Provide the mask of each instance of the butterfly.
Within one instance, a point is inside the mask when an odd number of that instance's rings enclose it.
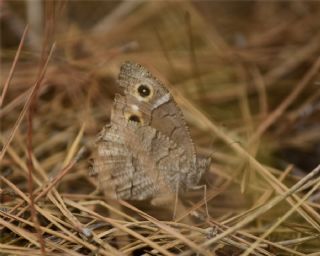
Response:
[[[197,186],[201,177],[211,164],[211,158],[197,155],[182,112],[177,105],[168,89],[144,67],[138,64],[130,62],[125,62],[120,69],[118,84],[125,91],[123,95],[117,94],[112,107],[110,123],[103,128],[98,137],[97,146],[94,162],[94,171],[98,176],[100,187],[105,194],[114,198],[129,200],[142,200],[155,198],[164,194],[181,194]]]

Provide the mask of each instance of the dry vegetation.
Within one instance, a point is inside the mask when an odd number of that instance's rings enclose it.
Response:
[[[0,255],[261,255],[320,255],[320,179],[318,166],[320,162],[320,23],[320,3],[303,1],[281,2],[218,2],[156,1],[152,2],[74,1],[48,1],[42,6],[40,1],[4,1],[0,2],[1,14],[1,131],[0,138],[2,149],[0,158],[1,164]],[[183,110],[199,151],[213,156],[211,168],[200,183],[207,184],[207,201],[210,217],[206,215],[203,191],[192,192],[183,199],[187,212],[180,212],[177,220],[171,221],[171,209],[154,208],[147,202],[139,203],[106,200],[97,190],[97,181],[88,175],[90,167],[90,156],[97,133],[108,121],[114,95],[118,90],[116,80],[120,64],[126,59],[146,65],[168,84],[176,100]],[[192,215],[193,225],[185,224],[183,217]]]

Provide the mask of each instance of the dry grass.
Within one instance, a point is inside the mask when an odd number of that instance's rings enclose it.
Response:
[[[0,139],[2,146],[0,158],[1,164],[0,255],[197,255],[320,255],[320,132],[320,97],[319,80],[320,61],[319,2],[242,2],[238,3],[170,1],[137,2],[113,2],[47,1],[42,14],[40,1],[16,2],[2,1],[1,92],[0,104],[1,130]],[[161,80],[166,81],[179,105],[183,110],[199,152],[213,155],[213,165],[200,183],[208,185],[205,199],[202,191],[190,192],[184,199],[186,211],[180,212],[176,220],[171,220],[172,209],[153,208],[148,202],[138,203],[106,200],[97,190],[97,181],[89,176],[90,158],[96,134],[107,123],[114,95],[118,90],[116,80],[120,64],[127,59],[148,66]],[[184,224],[186,215],[192,215],[193,224]],[[205,201],[210,215],[206,216]]]

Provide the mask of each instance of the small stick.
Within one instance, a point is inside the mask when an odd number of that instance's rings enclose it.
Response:
[[[264,213],[286,198],[287,197],[294,193],[306,182],[311,179],[315,176],[320,172],[320,165],[298,182],[282,195],[279,195],[275,197],[268,203],[261,207],[262,208],[257,209],[256,213],[249,216],[224,232],[218,235],[204,243],[203,244],[204,248],[216,242],[246,225],[255,219],[260,215]]]
[[[3,88],[2,93],[0,97],[0,107],[1,109],[6,93],[8,88],[14,73],[15,68],[23,46],[28,29],[28,25],[26,25],[26,26],[23,33],[20,41],[19,46],[15,55],[15,57],[12,65],[8,76]]]

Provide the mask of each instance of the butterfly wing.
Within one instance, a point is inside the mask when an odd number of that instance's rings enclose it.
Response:
[[[136,110],[136,112],[140,112],[142,117],[146,123],[168,137],[179,145],[184,147],[188,156],[188,161],[195,166],[195,150],[187,127],[181,111],[178,107],[167,88],[158,80],[145,68],[138,64],[127,62],[121,66],[119,77],[119,83],[125,92],[125,97],[128,105]]]
[[[211,158],[206,158],[196,155],[194,146],[190,136],[189,131],[184,119],[182,112],[175,102],[167,88],[158,80],[145,68],[138,64],[127,62],[121,66],[119,77],[119,85],[124,89],[125,93],[124,97],[128,108],[134,109],[135,113],[140,116],[144,123],[149,125],[171,140],[176,143],[178,147],[183,147],[185,151],[186,157],[187,167],[189,171],[189,175],[187,179],[183,180],[190,187],[197,185],[202,175],[208,168],[211,162]],[[176,159],[172,161],[178,161]]]
[[[184,148],[178,145],[168,137],[152,127],[135,121],[130,121],[130,115],[127,115],[127,105],[123,96],[117,95],[113,106],[110,125],[102,131],[98,144],[97,156],[94,163],[94,167],[99,177],[100,186],[107,195],[116,198],[131,200],[141,200],[155,197],[161,191],[181,192],[188,189],[191,172],[187,154]]]

